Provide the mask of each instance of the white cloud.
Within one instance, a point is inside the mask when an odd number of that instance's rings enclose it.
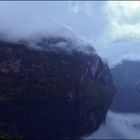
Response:
[[[121,63],[122,60],[127,59],[135,60],[139,60],[140,48],[140,29],[139,31],[140,25],[140,14],[139,16],[140,10],[140,2],[138,1],[107,1],[105,7],[104,7],[106,15],[106,17],[108,20],[107,25],[108,23],[108,27],[102,35],[100,41],[100,43],[97,49],[100,55],[106,59],[109,63],[111,67],[112,66],[116,64]],[[133,52],[133,56],[132,54]]]
[[[138,30],[140,27],[140,2],[138,1],[108,1],[106,5],[106,10],[108,17],[107,17],[109,20],[110,29],[109,33],[106,33],[103,37],[106,43],[108,43],[116,39],[128,36],[131,37],[140,37],[140,31]]]
[[[94,4],[94,2],[88,1],[75,1],[77,2],[73,1],[69,1],[69,4],[70,10],[75,12],[76,13],[80,12],[84,12],[88,15],[86,16],[92,16],[92,14],[94,10],[93,6]]]
[[[81,8],[81,2],[79,2],[75,1],[77,2],[69,1],[69,7],[70,9],[69,10],[74,12],[77,13],[81,10],[82,6]]]
[[[102,22],[106,23],[104,16],[98,16],[104,13],[100,11],[102,11],[102,6],[104,2],[99,3],[99,2],[84,1],[74,2],[65,2],[55,1],[49,2],[51,1],[45,2],[46,1],[40,2],[27,2],[23,1],[19,2],[15,1],[16,2],[11,2],[5,1],[7,2],[0,2],[0,20],[1,18],[0,26],[0,30],[2,33],[6,33],[11,34],[12,37],[15,33],[15,35],[20,37],[22,35],[30,34],[33,32],[39,32],[39,31],[44,33],[47,32],[50,24],[50,22],[55,22],[55,26],[51,26],[51,28],[57,28],[57,26],[67,26],[73,29],[75,33],[79,35],[79,36],[87,39],[88,40],[92,40],[96,45],[97,40],[101,35],[105,28],[105,24]]]

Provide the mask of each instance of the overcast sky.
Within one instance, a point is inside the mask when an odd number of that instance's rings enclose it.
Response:
[[[56,25],[60,27],[66,26],[68,27],[79,36],[93,43],[93,44],[100,56],[104,57],[108,61],[110,65],[115,64],[119,62],[124,59],[140,60],[140,45],[139,47],[140,41],[140,2],[138,1],[79,1],[73,2],[75,1],[61,1],[63,2],[55,1],[38,2],[32,1],[28,2],[24,1],[22,2],[14,1],[16,2],[0,1],[0,34],[12,34],[17,36],[29,34],[34,31],[39,32],[39,31],[46,32],[48,28],[56,28]]]

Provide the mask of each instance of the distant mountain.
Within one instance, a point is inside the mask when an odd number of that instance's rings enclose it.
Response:
[[[115,90],[110,71],[107,65],[103,63],[100,57],[96,53],[92,46],[86,45],[85,47],[78,43],[67,38],[57,37],[52,37],[48,38],[43,38],[34,44],[21,40],[14,43],[4,41],[0,41],[0,133],[3,133],[13,137],[18,135],[26,139],[32,138],[36,139],[59,138],[70,138],[77,137],[77,138],[95,131],[99,128],[100,124],[105,120],[106,113],[111,103]]]
[[[128,61],[126,60],[121,63],[122,64],[117,65],[113,68],[111,70],[112,75],[114,79],[114,82],[116,86],[117,90],[117,94],[115,96],[113,100],[113,103],[111,107],[112,110],[122,112],[140,112],[140,61]]]

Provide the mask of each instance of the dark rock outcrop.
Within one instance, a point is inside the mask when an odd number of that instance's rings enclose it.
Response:
[[[52,38],[43,39],[36,44],[40,48],[32,48],[28,43],[21,41],[17,43],[12,43],[4,41],[0,41],[0,115],[0,132],[13,137],[18,135],[26,139],[27,138],[69,138],[80,137],[95,131],[105,119],[105,116],[110,104],[115,91],[111,75],[107,65],[102,62],[101,58],[97,55],[92,47],[86,46],[86,54],[83,50],[75,48],[70,48],[73,43],[69,40],[62,38]],[[66,46],[68,49],[60,46]]]

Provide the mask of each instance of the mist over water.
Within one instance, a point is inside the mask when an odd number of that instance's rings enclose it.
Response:
[[[110,111],[109,111],[107,115],[106,121],[104,125],[103,123],[98,130],[93,134],[89,135],[91,136],[87,136],[83,139],[139,139],[140,137],[140,119],[140,115],[138,112],[137,114],[133,113],[118,113]]]

